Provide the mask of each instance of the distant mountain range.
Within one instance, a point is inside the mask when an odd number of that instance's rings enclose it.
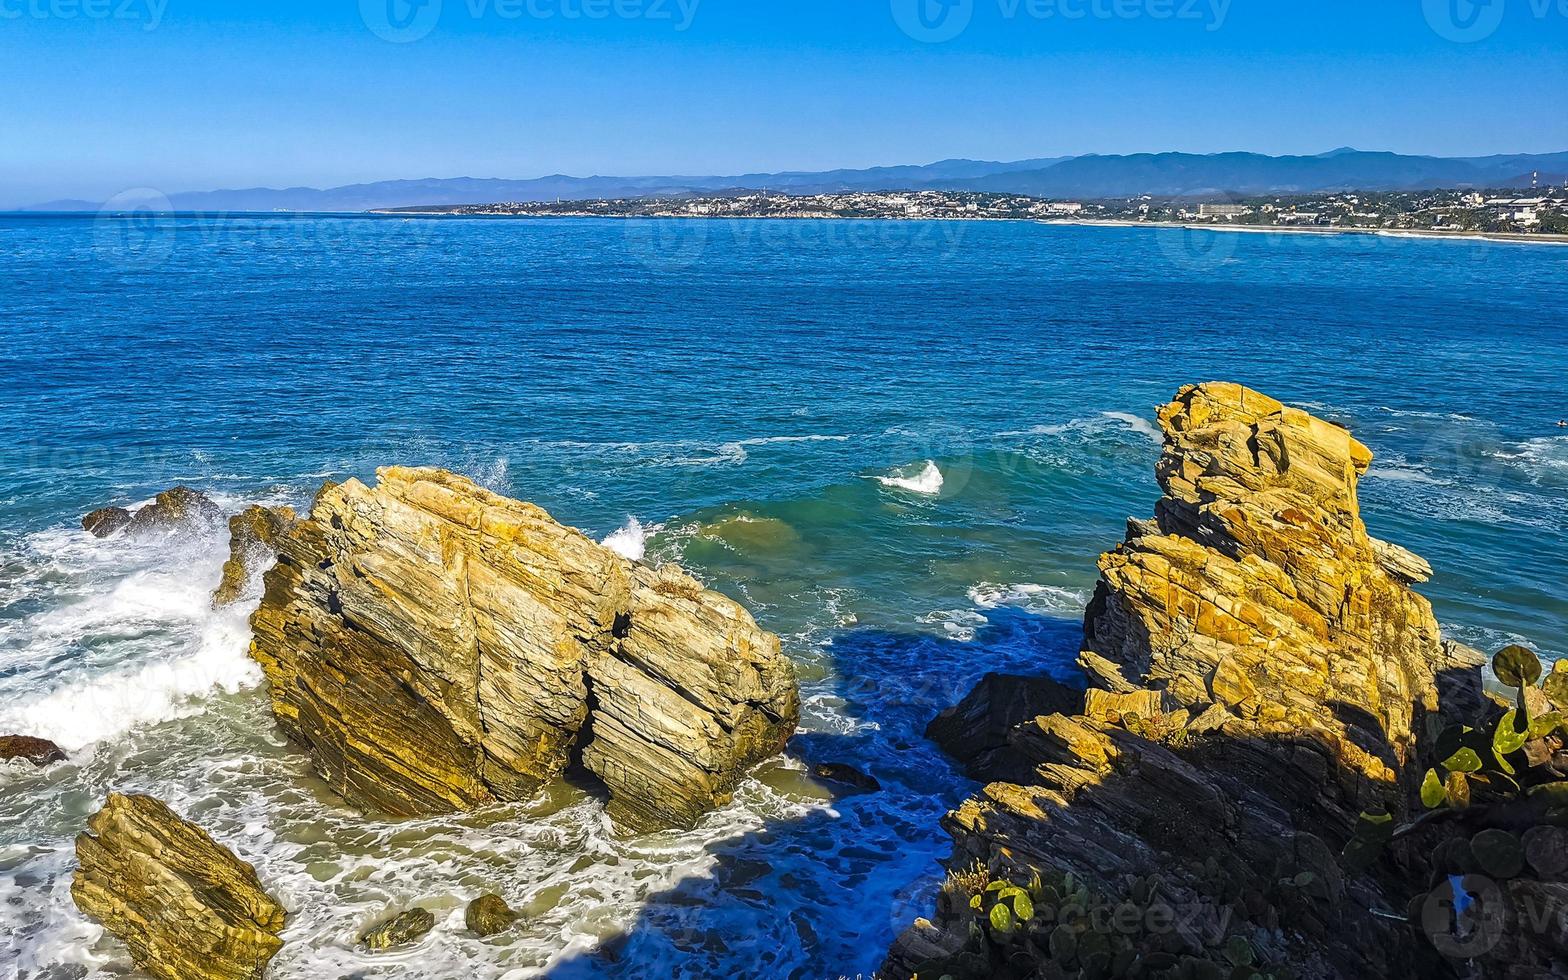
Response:
[[[1270,156],[1257,153],[1092,155],[1001,163],[957,159],[921,166],[717,176],[575,177],[559,175],[530,179],[437,178],[375,182],[325,189],[306,188],[222,190],[178,193],[155,199],[157,206],[182,211],[310,211],[353,212],[399,207],[717,194],[764,189],[793,194],[912,190],[989,191],[1057,198],[1113,198],[1144,195],[1212,200],[1270,194],[1304,194],[1348,190],[1415,190],[1445,188],[1526,188],[1537,171],[1543,184],[1568,180],[1568,152],[1445,158],[1343,149],[1312,156]],[[24,209],[31,211],[99,211],[103,203],[72,200],[49,202]],[[115,205],[142,209],[148,205],[121,199]]]

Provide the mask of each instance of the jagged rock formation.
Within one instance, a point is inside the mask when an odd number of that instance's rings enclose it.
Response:
[[[47,740],[35,737],[16,735],[0,736],[0,762],[19,760],[25,761],[40,767],[67,760],[67,755],[59,746]]]
[[[285,731],[309,750],[321,775],[350,802],[399,816],[448,811],[527,796],[578,760],[609,788],[611,817],[630,829],[688,825],[726,799],[747,767],[781,750],[798,720],[799,703],[792,665],[743,608],[672,567],[656,570],[622,558],[534,506],[507,499],[442,470],[382,469],[374,490],[356,481],[323,489],[309,514],[282,540],[254,625],[253,655],[268,675],[274,712]]]
[[[79,864],[71,889],[76,906],[127,945],[138,968],[164,980],[259,980],[279,948],[287,912],[265,892],[253,868],[152,797],[113,794],[75,842]]]
[[[268,507],[253,505],[229,519],[230,556],[223,566],[221,580],[213,598],[214,608],[223,608],[241,600],[254,577],[275,559],[278,541],[290,530],[297,519],[295,511],[288,507]]]
[[[86,515],[82,521],[83,529],[99,538],[106,538],[122,531],[134,535],[181,530],[216,524],[222,520],[222,508],[202,494],[183,485],[158,494],[153,502],[133,512],[119,507],[101,508]]]
[[[1312,977],[1395,976],[1442,969],[1433,949],[1393,915],[1376,880],[1342,868],[1337,856],[1363,810],[1403,813],[1419,774],[1417,741],[1427,715],[1441,711],[1439,688],[1475,692],[1480,666],[1472,651],[1442,643],[1428,602],[1408,588],[1432,573],[1423,560],[1369,537],[1358,510],[1357,485],[1373,456],[1345,430],[1238,385],[1208,384],[1185,389],[1158,414],[1166,445],[1156,472],[1163,491],[1154,521],[1130,520],[1127,541],[1100,559],[1101,580],[1087,613],[1081,663],[1092,688],[1077,706],[1013,723],[1002,749],[984,746],[986,768],[1007,774],[945,819],[956,846],[936,917],[907,932],[890,954],[887,976],[964,974],[980,963],[970,929],[988,881],[1066,880],[1062,887],[1040,886],[1048,905],[1087,885],[1092,901],[1189,912],[1192,927],[1108,938],[1105,950],[1199,975],[1253,958]],[[1031,924],[1008,936],[1031,966],[1073,974],[1099,946],[1027,940]],[[982,691],[969,709],[998,698]]]

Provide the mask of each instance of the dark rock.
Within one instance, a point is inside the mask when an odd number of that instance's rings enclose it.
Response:
[[[123,531],[128,534],[139,535],[198,529],[219,524],[223,519],[222,509],[206,496],[187,487],[179,486],[157,495],[153,502],[133,512],[117,507],[100,508],[85,516],[82,522],[83,529],[99,538],[105,538]]]
[[[364,948],[375,951],[381,951],[413,943],[429,933],[435,926],[435,916],[426,909],[415,907],[370,929],[361,935],[359,942]]]
[[[816,779],[842,784],[867,793],[881,791],[881,784],[872,776],[846,764],[838,763],[815,764],[810,771]]]
[[[220,507],[200,493],[183,485],[158,494],[153,503],[136,511],[130,526],[130,533],[163,532],[192,529],[205,525],[216,525],[224,519]]]
[[[134,517],[128,510],[118,507],[106,507],[91,512],[82,519],[82,528],[100,539],[112,536],[130,525]]]
[[[0,736],[0,761],[24,760],[40,767],[66,760],[67,754],[53,743],[43,739],[18,735]]]
[[[1076,713],[1083,708],[1084,692],[1047,677],[1031,677],[989,674],[958,705],[943,712],[927,726],[925,734],[965,767],[972,776],[981,779],[992,778],[1002,760],[998,757],[1007,746],[1009,734],[1014,727],[1039,716],[1060,713]]]
[[[507,904],[505,900],[496,894],[487,894],[476,899],[470,903],[465,912],[465,924],[470,931],[481,937],[489,937],[505,931],[517,922],[521,916]]]

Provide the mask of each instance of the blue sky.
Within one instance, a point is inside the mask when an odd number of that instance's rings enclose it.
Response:
[[[1340,146],[1452,155],[1568,150],[1568,0],[1031,0],[416,0],[269,0],[0,0],[0,206],[63,197],[104,198],[134,186],[171,191],[242,186],[328,185],[399,177],[732,172],[926,162],[948,157],[1011,159],[1092,152],[1251,150],[1311,154]]]

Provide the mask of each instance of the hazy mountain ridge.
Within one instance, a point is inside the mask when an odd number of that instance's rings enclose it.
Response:
[[[863,190],[980,190],[1058,198],[1122,197],[1140,195],[1212,198],[1350,190],[1410,190],[1469,187],[1527,187],[1535,170],[1544,184],[1568,180],[1568,153],[1508,154],[1469,158],[1440,158],[1342,148],[1315,156],[1274,156],[1243,152],[1196,154],[1174,152],[1084,156],[1004,162],[952,159],[926,165],[711,176],[576,177],[560,174],[531,179],[439,178],[382,181],[331,188],[252,188],[170,194],[167,207],[182,211],[357,211],[418,206],[689,195],[765,189],[802,195]],[[97,211],[102,204],[70,199],[23,208],[29,211]],[[149,206],[123,200],[125,209]]]

